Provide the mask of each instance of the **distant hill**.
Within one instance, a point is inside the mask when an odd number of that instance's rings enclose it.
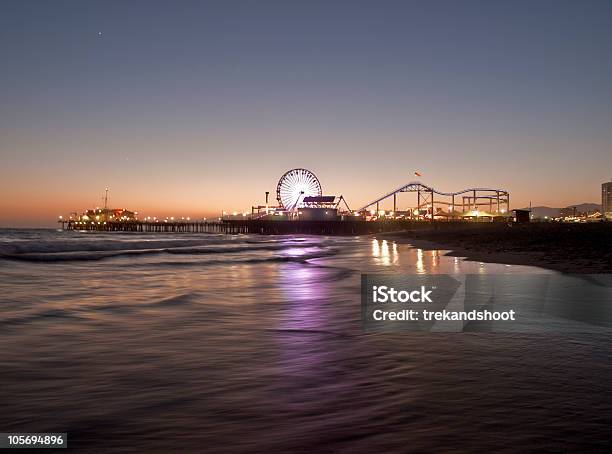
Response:
[[[601,211],[601,206],[600,204],[592,203],[581,203],[583,204],[573,205],[570,206],[576,206],[577,211],[586,212],[591,212],[595,210],[597,210]]]
[[[561,208],[555,208],[544,206],[537,206],[531,208],[533,216],[537,218],[550,217],[558,217],[560,212]],[[580,203],[582,204],[569,205],[567,206],[576,207],[576,212],[591,212],[595,210],[601,210],[601,205],[594,203]],[[521,209],[529,209],[528,207]]]

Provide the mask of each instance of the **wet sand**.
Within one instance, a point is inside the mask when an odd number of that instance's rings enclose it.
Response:
[[[441,224],[428,228],[415,229],[399,233],[377,235],[382,236],[426,250],[449,250],[445,255],[462,257],[472,261],[518,265],[536,266],[566,273],[612,273],[612,223],[571,224],[549,223],[532,223],[530,224],[473,224],[463,225]]]

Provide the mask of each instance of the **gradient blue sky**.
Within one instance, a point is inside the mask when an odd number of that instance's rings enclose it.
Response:
[[[528,204],[558,206],[600,200],[600,183],[612,179],[612,1],[604,1],[238,1],[0,1],[0,195],[0,225],[51,225],[58,214],[97,205],[106,185],[111,187],[113,204],[137,210],[146,215],[215,215],[221,210],[249,210],[252,203],[262,202],[264,190],[274,191],[278,177],[287,169],[306,166],[319,176],[326,194],[343,194],[354,207],[414,178],[415,169],[423,174],[422,181],[448,191],[479,185],[509,189],[514,207]]]

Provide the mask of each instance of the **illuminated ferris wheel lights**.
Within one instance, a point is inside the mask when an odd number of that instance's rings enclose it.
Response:
[[[305,169],[298,168],[290,170],[283,175],[279,181],[277,187],[277,199],[281,207],[287,210],[293,210],[300,207],[305,197],[321,196],[322,192],[320,183],[316,176],[311,172]]]

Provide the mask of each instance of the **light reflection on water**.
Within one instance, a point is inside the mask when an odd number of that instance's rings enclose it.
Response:
[[[386,239],[373,238],[369,240],[371,257],[364,257],[362,253],[358,260],[354,260],[355,256],[353,253],[344,254],[334,257],[326,258],[324,262],[335,263],[340,263],[353,266],[360,271],[372,273],[377,272],[401,272],[421,274],[430,274],[434,273],[449,274],[501,274],[516,273],[521,274],[528,273],[549,274],[555,272],[539,268],[517,265],[513,266],[502,264],[474,262],[466,261],[458,257],[451,257],[443,255],[445,251],[437,250],[425,250],[412,247],[408,244]],[[315,262],[323,262],[320,258]]]
[[[417,249],[417,254],[416,265],[417,271],[420,275],[421,274],[425,272],[425,269],[423,259],[423,250],[421,249]]]
[[[399,256],[396,242],[392,242],[385,240],[372,239],[372,256],[376,264],[383,265],[381,266],[398,265],[399,263]]]
[[[611,403],[600,396],[612,394],[610,335],[544,336],[484,334],[364,334],[360,324],[360,273],[550,273],[527,267],[475,263],[419,249],[389,239],[353,238],[174,235],[66,235],[62,232],[28,232],[26,239],[6,234],[8,247],[0,241],[0,251],[36,255],[16,261],[0,260],[0,379],[3,392],[0,425],[4,431],[70,431],[71,446],[97,452],[117,448],[123,451],[214,452],[257,451],[364,451],[455,450],[459,439],[472,450],[492,449],[497,439],[511,444],[512,450],[531,449],[536,444],[584,451],[600,448],[607,443],[612,416]],[[100,260],[85,260],[101,257],[111,249],[120,255]],[[125,255],[122,251],[146,249],[151,252]],[[78,259],[69,262],[66,250]]]

